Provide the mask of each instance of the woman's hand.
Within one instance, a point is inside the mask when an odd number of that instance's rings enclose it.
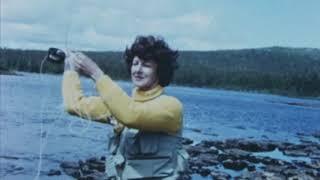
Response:
[[[91,78],[96,81],[97,80],[103,75],[103,72],[102,71],[94,61],[81,52],[75,52],[68,50],[66,50],[65,69],[66,70],[72,70],[82,74]]]
[[[79,71],[79,69],[74,62],[76,58],[76,57],[75,53],[69,50],[65,50],[66,56],[64,64],[65,63],[64,69],[65,71],[68,70]]]
[[[90,77],[94,80],[96,81],[97,80],[103,75],[103,73],[102,71],[94,61],[87,56],[81,52],[75,52],[75,56],[76,56],[74,63],[75,67],[79,69],[81,73]]]

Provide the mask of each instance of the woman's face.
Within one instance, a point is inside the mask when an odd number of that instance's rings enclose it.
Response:
[[[134,85],[138,88],[142,90],[147,90],[151,89],[157,85],[158,85],[158,77],[156,72],[157,68],[157,65],[154,60],[150,60],[146,61],[136,56],[135,56],[132,63],[131,70],[131,78]]]

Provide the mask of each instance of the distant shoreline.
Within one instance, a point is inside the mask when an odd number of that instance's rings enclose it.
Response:
[[[173,81],[174,84],[191,87],[210,88],[252,92],[260,92],[270,94],[277,94],[292,97],[320,97],[320,49],[310,48],[269,47],[263,48],[236,50],[204,51],[180,51],[178,60],[179,68],[176,72]],[[43,59],[47,53],[46,51],[34,50],[8,49],[0,48],[2,56],[0,67],[15,71],[34,72],[38,73]],[[130,80],[123,57],[123,52],[84,52],[98,64],[100,68],[114,79],[123,80]],[[63,64],[59,64],[43,63],[43,73],[54,73],[58,74],[63,72]]]
[[[16,72],[5,69],[0,67],[0,75],[13,75],[17,76],[20,75],[21,77],[21,74],[17,74]]]
[[[271,95],[287,97],[292,98],[306,99],[313,100],[319,100],[320,102],[320,96],[308,96],[298,95],[300,96],[287,94],[275,91],[261,90],[249,90],[237,88],[228,88],[218,87],[204,86],[200,87],[192,85],[188,85],[172,83],[168,86],[171,87],[176,87],[174,86],[189,88],[195,88],[211,90],[224,91],[238,92],[258,94],[265,95]],[[17,71],[7,71],[8,74],[1,74],[1,72],[0,71],[0,76],[5,75],[24,76],[24,73],[29,74],[39,74],[39,72],[35,72]],[[313,105],[307,104],[302,104],[299,102],[288,102],[284,101],[280,102],[275,102],[275,101],[271,103],[277,103],[290,105],[297,106],[303,106],[313,108],[320,108],[319,106],[314,107]],[[131,83],[131,81],[126,79],[120,79],[114,78],[111,76],[112,79],[116,81],[127,83]],[[43,73],[43,75],[57,76],[61,76],[64,74],[59,73],[55,73],[47,72],[48,73]],[[88,77],[82,76],[80,77],[84,78]]]

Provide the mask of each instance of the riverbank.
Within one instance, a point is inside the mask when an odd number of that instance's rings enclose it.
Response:
[[[306,135],[300,134],[300,143],[294,143],[269,140],[235,139],[227,139],[222,141],[218,140],[204,140],[196,144],[190,139],[184,138],[183,143],[190,156],[189,161],[189,170],[181,174],[181,179],[254,179],[308,179],[315,179],[320,176],[320,132],[312,135]],[[59,168],[46,172],[48,176],[59,176],[65,174],[73,177],[77,179],[92,179],[94,180],[103,179],[105,167],[105,156],[94,157],[74,162],[62,162]]]

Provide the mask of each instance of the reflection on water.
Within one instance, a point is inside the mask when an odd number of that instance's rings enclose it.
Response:
[[[80,119],[69,115],[65,113],[62,106],[61,89],[62,76],[24,73],[24,76],[9,76],[1,75],[0,128],[0,178],[17,179],[30,179],[38,174],[43,179],[51,178],[41,174],[52,169],[56,169],[62,160],[77,160],[95,156],[103,156],[106,152],[106,146],[108,139],[108,134],[112,132],[110,126],[103,124]],[[170,87],[166,89],[166,93],[177,97],[184,103],[184,122],[185,126],[184,135],[197,141],[205,139],[250,138],[284,140],[295,141],[297,132],[302,133],[312,133],[320,128],[320,112],[319,108],[320,102],[315,100],[308,100],[276,96],[228,91],[181,87]],[[94,84],[88,79],[82,79],[84,92],[88,95],[96,95]],[[121,87],[130,93],[131,83],[120,82]],[[281,102],[295,102],[308,104],[308,106],[294,106]]]

